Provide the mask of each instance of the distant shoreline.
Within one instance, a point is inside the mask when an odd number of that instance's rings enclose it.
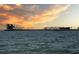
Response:
[[[0,30],[3,31],[79,31],[79,29],[15,29],[13,30]]]

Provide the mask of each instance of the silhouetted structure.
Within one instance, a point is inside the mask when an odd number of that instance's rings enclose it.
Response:
[[[46,27],[43,29],[48,30],[71,30],[71,27]]]
[[[7,25],[7,30],[14,30],[14,28],[13,24],[7,24],[6,27]]]
[[[48,30],[58,30],[60,28],[58,27],[46,27],[43,29]]]
[[[59,30],[70,30],[70,27],[59,27]]]

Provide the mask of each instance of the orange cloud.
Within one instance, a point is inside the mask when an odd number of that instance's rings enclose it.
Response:
[[[21,27],[31,29],[32,29],[36,26],[33,24],[39,23],[43,23],[49,21],[51,21],[57,18],[59,17],[57,16],[61,15],[59,14],[67,10],[68,9],[70,5],[53,5],[55,6],[50,6],[50,8],[48,8],[48,9],[35,14],[36,15],[30,15],[27,17],[23,15],[19,16],[19,14],[15,13],[17,14],[13,14],[10,12],[0,13],[0,16],[6,17],[6,20],[0,20],[0,24],[14,24]],[[4,11],[6,10],[10,11],[8,10],[13,10],[20,7],[22,8],[22,5],[16,4],[15,6],[5,5],[0,5],[0,9],[3,9]],[[40,8],[36,5],[33,5],[32,8],[29,9],[30,11],[35,12],[36,12],[36,7],[37,8]],[[25,13],[27,14],[26,11]],[[21,11],[20,10],[20,12],[21,12]],[[25,19],[25,17],[26,17],[26,18]],[[35,11],[34,11],[34,10],[35,10]]]
[[[33,26],[31,22],[26,22],[28,21],[23,20],[23,18],[16,15],[6,14],[8,13],[4,14],[0,14],[0,16],[3,16],[8,18],[6,20],[2,20],[0,23],[1,24],[14,24],[21,27],[26,28],[33,28]]]
[[[55,5],[53,8],[52,5],[50,9],[49,7],[49,9],[44,11],[41,13],[34,16],[31,16],[30,19],[32,19],[33,22],[38,22],[36,23],[41,22],[39,23],[44,22],[45,22],[53,20],[58,17],[60,13],[67,10],[70,5],[63,5],[65,6],[61,5]]]
[[[6,4],[0,4],[0,9],[7,10],[7,11],[11,10],[15,10],[13,9],[21,7],[21,4],[16,4],[15,6],[11,6]]]

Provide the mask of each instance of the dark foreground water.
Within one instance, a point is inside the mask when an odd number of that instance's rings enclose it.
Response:
[[[66,54],[64,53],[68,54],[75,53],[79,53],[79,31],[0,31],[0,53],[13,54],[28,54],[26,53],[31,54],[61,54],[63,53]]]

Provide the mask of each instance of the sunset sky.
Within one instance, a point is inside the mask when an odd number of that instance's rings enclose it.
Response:
[[[6,5],[8,4],[2,5],[1,3],[0,8],[0,29],[5,29],[5,25],[8,24],[15,24],[16,26],[16,28],[31,29],[41,29],[45,27],[54,27],[58,26],[56,27],[61,26],[61,27],[63,26],[78,27],[79,25],[79,4],[65,5],[67,4],[27,4],[23,5],[22,3],[22,5],[18,4],[12,5],[13,4]]]

